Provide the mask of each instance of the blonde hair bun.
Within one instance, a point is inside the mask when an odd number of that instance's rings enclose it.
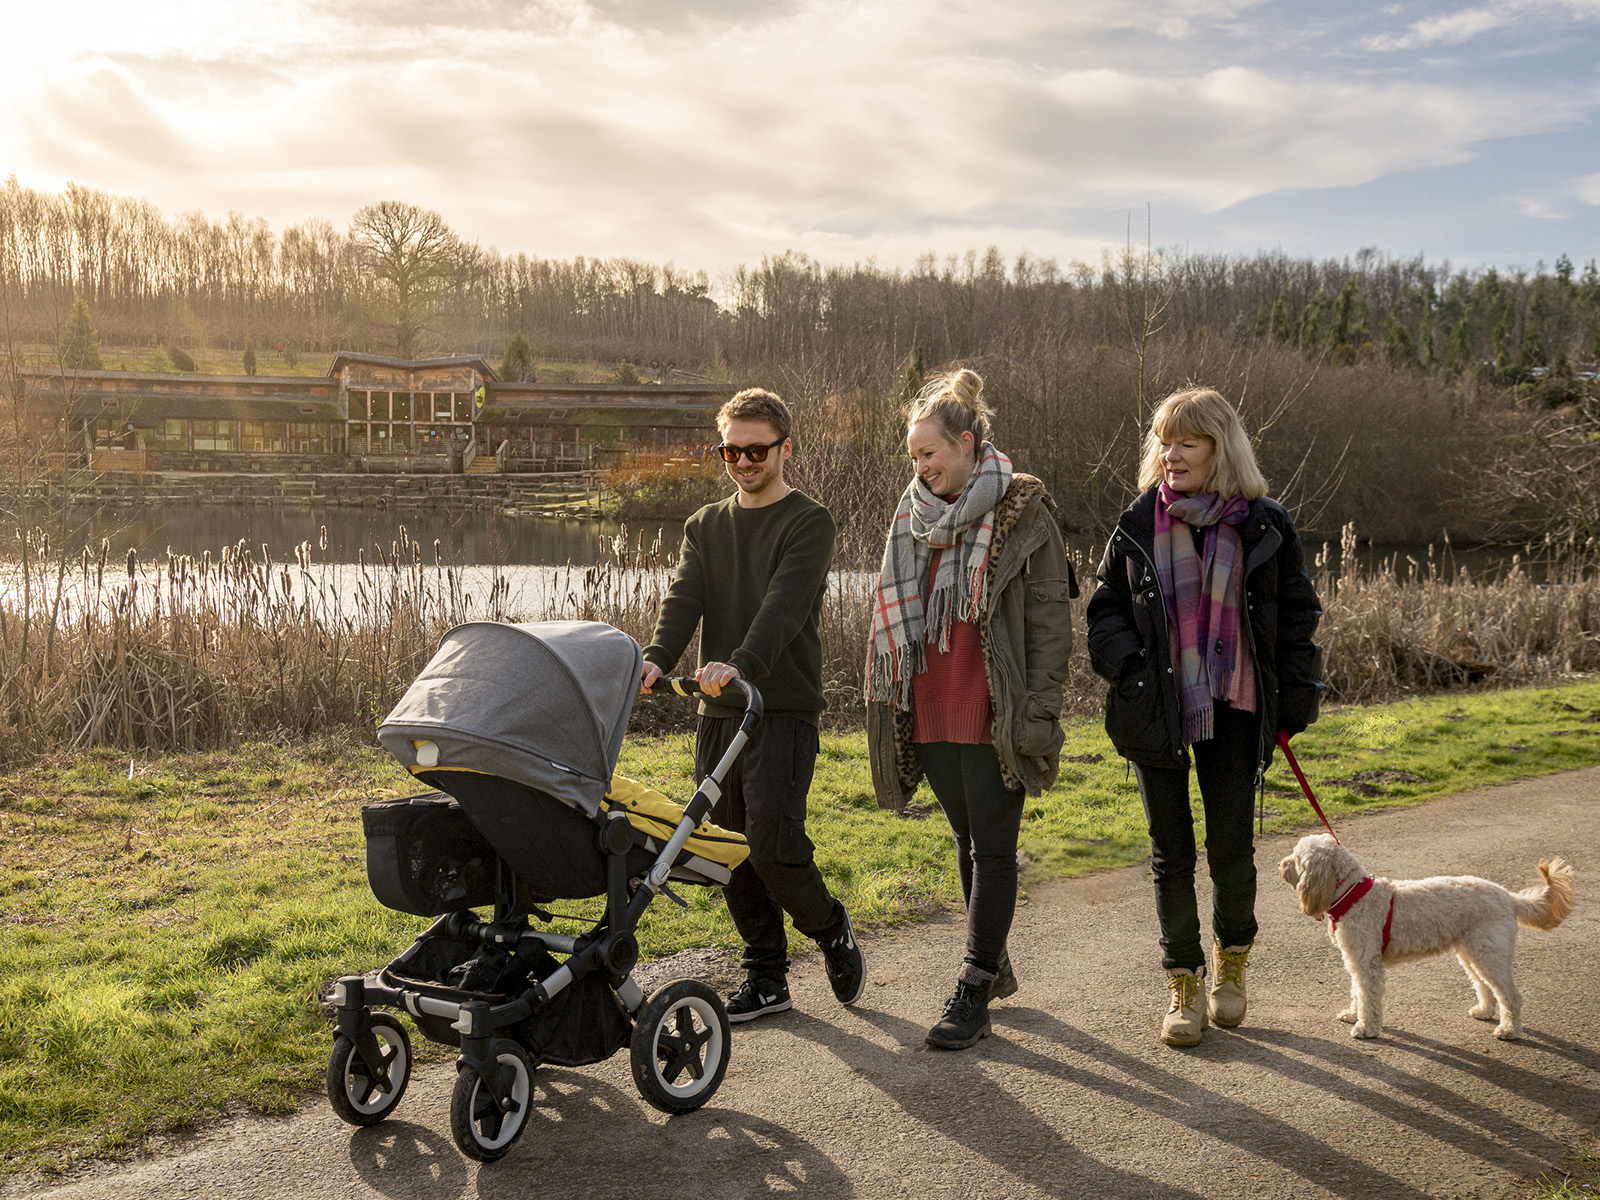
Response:
[[[969,368],[961,368],[955,371],[940,374],[929,379],[905,412],[908,428],[930,419],[935,421],[946,438],[953,442],[960,441],[961,434],[971,432],[975,449],[990,439],[994,410],[981,396],[984,385],[982,377]]]
[[[962,368],[949,377],[948,387],[952,395],[964,405],[976,408],[984,386],[982,378],[972,369]]]

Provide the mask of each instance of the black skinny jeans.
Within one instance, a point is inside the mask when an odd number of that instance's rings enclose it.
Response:
[[[1214,737],[1190,747],[1204,809],[1207,858],[1213,889],[1213,934],[1222,947],[1252,945],[1258,929],[1255,917],[1256,875],[1252,830],[1254,782],[1257,764],[1259,719],[1255,714],[1238,712],[1219,701],[1215,713]],[[1135,766],[1151,838],[1158,921],[1164,969],[1196,969],[1205,963],[1194,882],[1197,855],[1187,767],[1161,768]]]
[[[734,872],[724,892],[730,915],[745,944],[741,965],[753,974],[780,979],[786,976],[789,964],[784,916],[787,911],[797,931],[823,944],[840,936],[847,910],[830,892],[814,860],[814,847],[805,830],[807,799],[819,746],[818,727],[802,718],[776,712],[766,716],[723,782],[723,794],[711,810],[710,819],[725,828],[746,834],[751,855]],[[699,717],[694,769],[697,785],[715,767],[739,728],[740,717]]]
[[[1007,790],[993,746],[930,741],[916,746],[928,781],[947,818],[956,843],[958,870],[967,911],[967,948],[964,961],[991,976],[997,972],[1014,916],[1018,884],[1017,845],[1025,792]]]

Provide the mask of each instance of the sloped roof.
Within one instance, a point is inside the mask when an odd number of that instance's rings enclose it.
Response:
[[[485,358],[475,355],[462,355],[422,360],[411,360],[394,357],[345,351],[341,351],[335,357],[328,371],[329,377],[336,377],[345,365],[356,364],[387,367],[402,370],[414,370],[435,368],[464,367],[475,369],[487,379],[497,381],[500,377]]]

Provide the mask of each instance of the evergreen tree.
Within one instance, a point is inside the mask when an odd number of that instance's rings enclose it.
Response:
[[[1463,315],[1452,330],[1449,338],[1445,361],[1446,369],[1451,372],[1462,371],[1470,367],[1473,355],[1473,351],[1470,316]]]
[[[82,297],[77,297],[74,302],[62,334],[59,349],[61,364],[64,370],[103,370],[98,341],[98,334],[91,322],[86,302]]]
[[[247,337],[242,360],[244,373],[248,376],[255,376],[257,372],[257,362],[253,339]]]
[[[1493,338],[1495,371],[1502,380],[1506,379],[1510,372],[1512,365],[1509,349],[1511,311],[1508,307],[1494,331]]]
[[[1272,337],[1279,342],[1286,342],[1290,340],[1292,333],[1290,324],[1289,305],[1287,297],[1280,293],[1272,308],[1269,320],[1269,330]]]
[[[1357,346],[1366,340],[1367,307],[1355,276],[1350,276],[1333,302],[1331,328],[1329,332],[1329,351],[1348,346]]]
[[[1392,365],[1415,366],[1415,355],[1410,336],[1404,324],[1395,314],[1391,313],[1385,326],[1384,347],[1386,355]]]
[[[903,386],[903,396],[908,399],[916,396],[922,388],[925,377],[925,360],[923,348],[919,344],[915,348],[905,371]]]
[[[503,380],[511,382],[519,382],[531,379],[532,373],[532,355],[530,343],[523,333],[517,332],[512,336],[500,366],[500,374]]]
[[[1434,329],[1434,295],[1430,284],[1422,293],[1422,314],[1419,338],[1421,345],[1421,364],[1425,370],[1432,370],[1437,366],[1438,362],[1435,344]]]
[[[1314,352],[1322,348],[1322,312],[1329,305],[1326,290],[1319,290],[1314,298],[1301,313],[1298,325],[1298,338],[1301,349],[1307,352]]]
[[[1548,365],[1548,355],[1540,330],[1530,328],[1525,334],[1520,349],[1517,365],[1525,372],[1537,367],[1544,367]]]
[[[175,344],[169,344],[166,349],[169,358],[177,372],[192,373],[196,371],[196,364],[190,355],[180,347]]]

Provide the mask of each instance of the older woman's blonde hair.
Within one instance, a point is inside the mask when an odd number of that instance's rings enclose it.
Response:
[[[1268,486],[1236,408],[1212,388],[1194,388],[1171,393],[1156,408],[1146,437],[1138,481],[1141,490],[1162,481],[1161,444],[1184,437],[1202,436],[1213,443],[1214,455],[1204,490],[1229,498],[1238,494],[1251,501],[1268,494]]]

